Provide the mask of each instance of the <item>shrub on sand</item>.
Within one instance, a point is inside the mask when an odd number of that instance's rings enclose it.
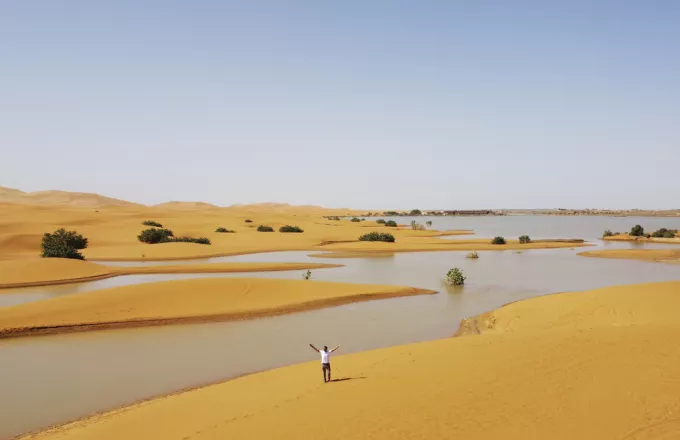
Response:
[[[397,223],[395,221],[391,220],[385,222],[385,226],[390,227],[397,227]]]
[[[603,238],[606,237],[614,236],[616,234],[609,230],[605,230],[602,235]]]
[[[84,257],[78,250],[87,248],[88,243],[88,239],[77,233],[77,231],[66,231],[63,227],[52,233],[44,233],[41,244],[42,250],[41,257],[46,258],[66,258],[84,260]]]
[[[639,224],[632,227],[630,234],[632,236],[644,236],[644,228]]]
[[[351,222],[360,222],[361,220],[359,218],[355,217],[354,216],[351,220]]]
[[[650,235],[653,237],[658,238],[675,238],[676,234],[677,234],[677,230],[671,229],[661,228]]]
[[[522,244],[527,244],[531,242],[531,240],[529,236],[527,235],[523,235],[519,237],[519,243]]]
[[[257,228],[258,233],[259,232],[274,232],[274,230],[271,226],[261,225]]]
[[[222,227],[218,227],[215,232],[222,233],[233,233],[236,231],[232,230]]]
[[[374,241],[391,242],[391,243],[396,241],[393,235],[388,233],[370,232],[359,237],[359,241]]]
[[[164,226],[158,222],[152,220],[148,220],[141,223],[144,225],[161,228]]]
[[[143,230],[138,237],[139,241],[149,244],[155,244],[167,241],[169,237],[173,237],[172,230],[166,229],[148,228],[150,229]]]
[[[376,223],[380,224],[384,224],[387,222],[383,219],[379,219],[375,221],[377,222]]]
[[[506,240],[502,236],[498,236],[492,239],[491,244],[498,245],[504,245],[506,244]]]
[[[170,237],[164,240],[163,242],[182,242],[202,244],[207,245],[211,245],[211,242],[208,238],[204,237],[193,238],[195,237],[182,236],[184,237]]]
[[[247,219],[246,218],[245,223],[251,223],[254,221],[250,219]]]
[[[279,232],[284,233],[300,233],[305,232],[301,228],[297,226],[286,225],[280,227]]]

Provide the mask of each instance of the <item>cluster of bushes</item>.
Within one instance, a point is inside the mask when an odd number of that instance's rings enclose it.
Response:
[[[412,216],[418,216],[422,215],[422,212],[418,209],[414,209],[410,211],[409,215]]]
[[[389,220],[384,223],[386,227],[396,227],[398,226],[396,222],[392,220]]]
[[[383,219],[379,219],[375,221],[377,222],[376,223],[380,224],[384,224],[387,222]]]
[[[340,217],[338,216],[328,216],[327,219],[330,220],[339,221],[340,219]]]
[[[676,234],[677,234],[678,230],[674,229],[671,229],[661,228],[650,235],[653,237],[660,238],[675,238]]]
[[[614,236],[620,234],[617,232],[613,232],[610,230],[605,230],[602,235],[603,238],[606,237]]]
[[[395,242],[395,238],[392,234],[388,233],[370,232],[359,237],[359,241],[372,241],[391,242],[389,243]]]
[[[218,227],[215,232],[222,233],[236,233],[234,232],[236,231],[232,230],[222,227]]]
[[[640,225],[639,224],[632,227],[630,234],[632,236],[644,236],[644,228]]]
[[[150,228],[142,231],[138,236],[138,240],[145,243],[150,244],[154,244],[167,242],[171,238],[175,236],[172,231],[168,229],[158,228]]]
[[[284,233],[300,233],[305,232],[301,228],[297,226],[285,225],[286,226],[282,226],[279,228],[279,232]]]
[[[138,237],[139,241],[149,244],[153,244],[175,242],[187,242],[210,245],[211,241],[205,237],[201,237],[197,238],[184,236],[182,237],[175,237],[172,231],[168,229],[158,228],[150,228],[142,231]]]
[[[353,217],[351,220],[351,222],[361,222],[361,219],[357,218],[358,217]]]
[[[148,220],[141,223],[144,225],[161,228],[164,226],[158,222],[152,220]]]
[[[491,242],[491,244],[498,245],[504,245],[506,244],[506,240],[502,236],[498,236],[494,238],[493,238]]]
[[[523,235],[519,237],[519,240],[520,244],[527,244],[531,242],[531,240],[529,236],[527,235]]]
[[[84,260],[84,256],[78,251],[87,247],[88,243],[88,239],[77,233],[77,231],[66,231],[63,227],[52,233],[45,233],[42,239],[42,250],[41,257],[46,258],[66,258]]]
[[[257,228],[258,233],[259,232],[274,232],[274,230],[271,226],[261,225]]]
[[[460,285],[464,285],[466,278],[463,273],[459,268],[453,268],[448,271],[446,278],[446,283],[453,286]]]
[[[398,212],[394,211],[388,211],[383,213],[385,214],[383,215],[388,216],[396,216],[401,215]]]

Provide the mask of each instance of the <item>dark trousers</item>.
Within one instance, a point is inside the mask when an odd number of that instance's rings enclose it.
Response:
[[[324,378],[324,382],[327,382],[331,380],[331,367],[330,363],[322,363],[322,370]],[[327,375],[328,377],[325,376]]]

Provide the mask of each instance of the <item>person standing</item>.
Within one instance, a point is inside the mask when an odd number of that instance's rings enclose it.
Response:
[[[324,383],[331,382],[331,375],[330,354],[338,349],[341,346],[339,345],[331,350],[328,350],[328,346],[324,346],[322,350],[317,349],[313,344],[309,344],[311,348],[320,353],[321,357],[322,370],[324,379]]]

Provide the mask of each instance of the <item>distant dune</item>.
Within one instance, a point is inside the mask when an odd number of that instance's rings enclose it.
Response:
[[[34,192],[27,193],[13,188],[0,187],[0,202],[27,204],[56,205],[63,205],[83,207],[127,206],[134,207],[144,206],[139,204],[118,199],[107,197],[92,193],[71,192],[54,190]]]
[[[153,207],[167,209],[189,210],[200,209],[210,209],[219,208],[219,206],[212,204],[204,202],[193,202],[173,201],[162,203],[161,204],[153,205]]]

